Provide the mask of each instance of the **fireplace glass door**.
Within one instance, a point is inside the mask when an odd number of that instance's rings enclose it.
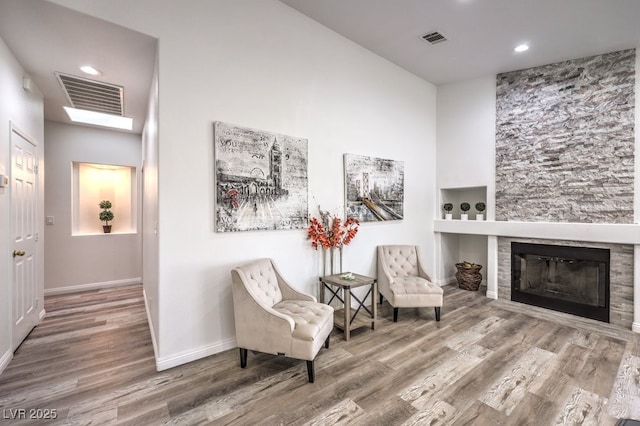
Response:
[[[609,250],[594,248],[521,243],[512,242],[512,300],[602,321],[609,322]]]

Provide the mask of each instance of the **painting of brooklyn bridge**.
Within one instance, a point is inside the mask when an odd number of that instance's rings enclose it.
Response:
[[[356,217],[360,222],[399,220],[403,219],[404,183],[404,163],[399,161],[383,159],[344,153],[345,195],[346,217]]]
[[[214,152],[216,168],[216,213],[215,228],[217,232],[229,232],[259,230],[302,229],[307,226],[308,203],[307,152],[307,140],[305,139],[237,126],[222,122],[214,122]]]

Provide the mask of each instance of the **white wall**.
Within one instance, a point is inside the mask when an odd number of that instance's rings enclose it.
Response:
[[[375,245],[389,243],[420,243],[430,266],[435,262],[433,236],[435,164],[435,87],[329,30],[276,0],[180,1],[137,0],[94,1],[58,0],[55,2],[87,12],[159,38],[159,264],[158,367],[162,369],[235,346],[230,271],[236,265],[264,256],[273,257],[283,272],[299,289],[317,294],[319,254],[311,249],[304,230],[218,234],[213,231],[214,203],[213,122],[217,120],[309,139],[309,205],[320,204],[324,210],[343,206],[342,154],[351,153],[405,161],[405,219],[399,222],[364,224],[345,254],[345,268],[365,274],[375,274]]]
[[[135,232],[89,235],[72,235],[72,162],[108,164],[126,166],[139,169],[141,162],[141,139],[139,135],[123,132],[45,121],[45,135],[47,142],[45,153],[46,180],[45,187],[45,215],[54,217],[56,224],[45,226],[45,292],[48,294],[141,282],[141,232]],[[138,217],[139,208],[132,211],[134,218]],[[96,221],[99,210],[97,203],[95,209]],[[138,194],[133,194],[138,206]]]
[[[457,193],[463,197],[482,190],[468,188],[486,187],[486,203],[485,220],[495,220],[495,139],[496,77],[492,76],[438,86],[437,103],[437,189],[461,188]],[[456,270],[455,263],[466,259],[487,266],[487,237],[446,234],[440,236],[439,241],[436,277],[443,282],[449,282]],[[454,211],[459,213],[458,203],[461,199],[455,197],[457,191],[445,191],[455,200]],[[472,205],[469,218],[475,218],[473,206],[480,199],[464,199]],[[442,206],[443,200],[439,198],[436,208],[438,217],[442,217]],[[487,268],[481,271],[486,278]]]
[[[38,143],[37,151],[41,170],[39,176],[40,198],[38,202],[38,225],[41,232],[43,223],[44,179],[43,156],[44,148],[43,115],[43,97],[34,85],[30,93],[23,90],[23,79],[24,71],[9,50],[4,41],[0,40],[0,174],[9,175],[11,170],[10,151],[10,123],[12,123]],[[12,298],[11,289],[13,263],[11,254],[12,248],[10,228],[10,188],[0,188],[0,373],[12,356],[11,339],[12,330],[11,325]],[[37,273],[38,300],[43,300],[43,276],[42,261],[40,261]],[[43,252],[43,235],[37,245],[37,256],[42,260]]]
[[[157,356],[158,347],[157,325],[159,321],[159,280],[158,273],[159,269],[158,234],[158,121],[159,98],[158,77],[157,71],[158,67],[156,55],[155,69],[149,95],[149,100],[147,116],[142,136],[143,173],[142,192],[142,234],[143,284],[145,300],[152,336],[154,350]]]

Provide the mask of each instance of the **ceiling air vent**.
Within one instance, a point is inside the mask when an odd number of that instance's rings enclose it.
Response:
[[[422,35],[421,38],[431,44],[435,44],[446,41],[447,39],[440,33],[436,31],[437,32],[432,32]]]
[[[63,88],[69,101],[74,108],[86,110],[121,116],[124,115],[123,99],[124,91],[123,87],[107,83],[95,81],[79,77],[56,72],[55,74]]]

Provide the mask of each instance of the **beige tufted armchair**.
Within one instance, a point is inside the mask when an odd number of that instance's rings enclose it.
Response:
[[[394,309],[393,314],[393,321],[397,322],[399,308],[410,307],[434,307],[436,320],[440,321],[440,310],[443,303],[443,289],[432,282],[430,277],[421,264],[419,247],[410,245],[389,245],[377,247],[377,278],[381,304],[383,296]]]
[[[314,382],[314,360],[322,345],[329,348],[329,337],[333,327],[333,308],[328,305],[317,303],[315,297],[297,291],[286,282],[271,259],[260,259],[232,270],[232,290],[237,343],[240,351],[241,368],[246,368],[248,350],[307,360],[308,382]]]

